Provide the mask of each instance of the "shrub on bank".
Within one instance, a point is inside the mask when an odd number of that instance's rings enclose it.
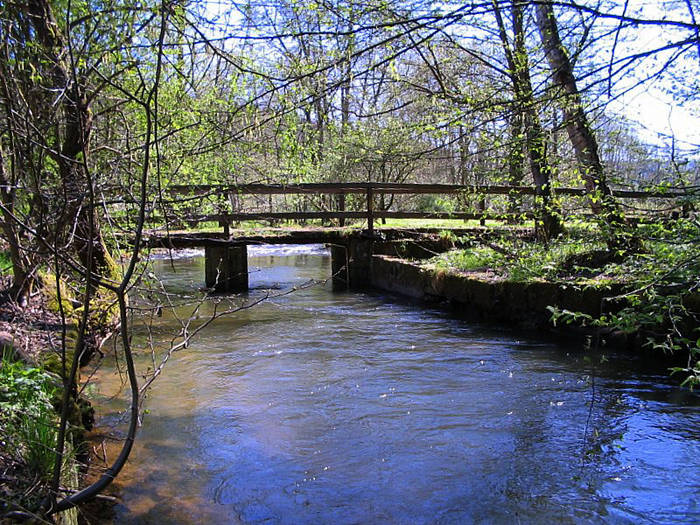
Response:
[[[49,481],[51,477],[55,460],[54,450],[56,441],[57,417],[52,401],[57,388],[55,378],[38,367],[30,367],[19,361],[15,361],[9,350],[5,349],[0,364],[0,431],[3,437],[0,446],[3,461],[7,470],[14,471],[17,482],[12,490],[21,490],[12,500],[18,505],[25,508],[35,507],[39,502],[33,501],[32,492],[27,490],[31,486]]]

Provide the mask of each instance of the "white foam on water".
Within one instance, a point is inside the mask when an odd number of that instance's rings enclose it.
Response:
[[[257,257],[266,256],[283,256],[306,255],[329,255],[329,249],[323,244],[252,244],[248,246],[248,255]],[[184,259],[204,256],[204,248],[188,248],[186,249],[177,249],[173,250],[157,249],[150,253],[149,258],[154,260],[163,259]]]
[[[149,255],[149,259],[157,260],[158,259],[182,259],[198,257],[204,257],[204,248],[193,248],[177,249],[169,250],[160,248],[152,251]]]
[[[252,245],[248,245],[248,256],[282,256],[305,255],[328,255],[329,249],[323,244],[268,244]]]

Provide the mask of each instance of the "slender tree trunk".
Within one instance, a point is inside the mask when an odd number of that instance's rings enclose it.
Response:
[[[356,37],[353,31],[356,20],[356,6],[352,3],[348,3],[348,9],[350,10],[346,28],[349,34],[343,38],[344,52],[346,59],[342,67],[343,82],[341,86],[341,131],[344,133],[349,125],[350,119],[351,94],[352,86],[352,62],[351,58],[355,52],[356,48]]]
[[[629,249],[632,245],[621,230],[625,223],[624,217],[606,182],[605,173],[599,155],[598,145],[587,118],[573,72],[573,66],[560,38],[557,22],[551,2],[541,2],[536,4],[536,19],[544,51],[551,70],[555,84],[562,90],[562,106],[567,133],[576,155],[579,171],[589,195],[590,204],[593,211],[601,219],[608,238],[609,249]]]
[[[514,110],[509,122],[510,126],[510,142],[507,160],[508,172],[508,183],[512,186],[518,186],[522,185],[524,176],[523,163],[523,154],[524,146],[522,138],[523,129],[522,114]],[[517,193],[511,193],[508,198],[508,213],[514,216],[508,221],[514,224],[517,220],[514,215],[520,213],[521,203],[521,199]]]
[[[36,251],[29,249],[21,235],[21,226],[17,224],[15,215],[19,197],[19,173],[27,174],[33,171],[27,166],[32,150],[31,141],[27,135],[26,120],[22,118],[24,111],[17,107],[17,101],[23,98],[16,96],[16,70],[12,66],[12,53],[7,40],[9,28],[4,23],[0,31],[3,35],[2,48],[3,55],[0,59],[0,83],[2,107],[4,123],[0,140],[0,201],[2,208],[0,215],[0,227],[3,238],[8,245],[13,274],[13,279],[10,291],[11,297],[21,305],[25,305],[35,283]],[[44,206],[31,203],[33,211],[40,215]]]
[[[10,292],[13,299],[21,305],[25,305],[28,297],[31,293],[35,280],[35,265],[28,257],[16,224],[14,222],[14,198],[12,195],[13,191],[7,188],[2,188],[2,205],[3,203],[1,226],[3,237],[8,244],[13,271],[13,279]]]
[[[13,151],[12,158],[8,163],[10,156],[5,153],[2,142],[0,145],[0,201],[2,208],[0,215],[0,227],[2,231],[3,238],[8,244],[13,271],[13,280],[10,293],[13,299],[21,305],[25,304],[33,286],[34,280],[33,264],[28,257],[28,253],[23,245],[18,226],[15,222],[14,214],[17,196],[16,179],[13,175],[16,156],[13,127],[11,121],[11,108],[7,107],[5,113],[8,117],[8,139],[13,145],[9,148]],[[3,99],[6,104],[10,105],[5,82],[3,82],[4,95]]]
[[[459,147],[459,164],[458,169],[459,183],[463,185],[467,185],[468,176],[469,138],[462,126],[459,126],[459,135],[460,135],[458,143]]]
[[[35,266],[27,256],[17,226],[14,221],[14,195],[15,191],[11,188],[3,175],[1,183],[4,187],[0,190],[1,194],[2,210],[0,223],[3,237],[8,245],[13,272],[13,279],[10,293],[13,299],[21,305],[25,304],[32,290],[35,280],[34,270]],[[0,153],[0,172],[3,168],[2,157]]]
[[[347,58],[342,67],[342,72],[343,80],[340,88],[341,96],[341,133],[345,133],[350,121],[350,114],[352,79],[352,66],[351,57],[355,50],[355,36],[351,33],[346,39],[346,46],[345,53]],[[353,12],[348,23],[348,29],[351,31],[354,25],[354,12]]]
[[[573,67],[566,51],[561,41],[555,16],[551,4],[544,2],[536,4],[536,18],[545,54],[553,74],[554,82],[562,89],[564,96],[562,107],[565,115],[566,129],[575,152],[578,164],[587,189],[592,192],[597,190],[604,195],[609,193],[600,159],[598,155],[598,147],[596,139],[591,130],[586,116],[584,112],[581,99],[573,73]],[[597,214],[602,211],[601,205],[593,203],[594,210]]]
[[[560,216],[552,209],[551,194],[551,168],[547,160],[546,141],[534,100],[529,68],[529,63],[525,40],[522,5],[515,2],[511,3],[511,9],[514,43],[512,49],[508,40],[504,22],[498,3],[494,2],[494,13],[498,22],[500,36],[509,67],[515,101],[514,108],[515,115],[521,115],[529,161],[535,187],[537,206],[536,228],[539,239],[545,242],[561,233],[563,226]]]
[[[458,131],[459,135],[458,146],[458,153],[459,157],[458,166],[458,183],[464,186],[467,184],[468,172],[469,139],[463,127],[460,124]],[[458,194],[458,201],[461,208],[466,208],[468,204],[468,197],[463,194]],[[468,219],[464,218],[464,222],[467,223]]]

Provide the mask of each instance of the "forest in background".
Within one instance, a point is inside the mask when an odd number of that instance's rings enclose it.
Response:
[[[635,93],[661,91],[683,112],[697,111],[698,29],[693,2],[665,2],[660,6],[597,2],[588,5],[564,2],[407,3],[350,3],[263,3],[172,2],[154,3],[32,2],[4,3],[2,172],[5,238],[23,240],[10,243],[15,271],[31,276],[36,263],[25,248],[58,239],[84,253],[86,233],[71,237],[73,222],[101,237],[101,229],[120,226],[110,215],[128,217],[127,232],[135,228],[141,206],[146,220],[163,206],[162,191],[173,184],[212,184],[332,182],[362,181],[532,185],[537,189],[539,217],[546,239],[559,234],[558,208],[568,203],[552,203],[551,186],[585,186],[592,198],[576,204],[615,222],[619,206],[608,198],[609,188],[692,188],[698,183],[697,145],[661,133],[652,143],[643,141],[640,126],[619,110]],[[448,211],[465,205],[448,199],[424,198],[411,207]],[[333,209],[334,202],[301,200],[286,204],[293,208]],[[32,279],[18,276],[19,287],[29,290]]]
[[[690,133],[649,133],[625,107],[645,92],[674,102],[675,110],[697,120],[700,53],[700,7],[695,0],[651,1],[491,1],[474,3],[402,1],[252,2],[36,0],[0,1],[0,206],[5,270],[11,274],[8,297],[21,307],[39,290],[49,290],[63,328],[55,352],[61,401],[45,471],[45,496],[34,510],[48,516],[96,495],[112,480],[128,457],[143,394],[131,362],[128,294],[146,273],[141,243],[145,229],[168,212],[167,188],[177,184],[212,184],[342,182],[392,182],[525,185],[536,189],[528,207],[535,215],[538,260],[567,242],[612,253],[619,274],[630,278],[629,309],[619,318],[587,321],[630,329],[663,325],[650,342],[665,351],[685,352],[690,357],[683,371],[693,385],[698,380],[696,319],[688,311],[687,298],[698,290],[700,226],[696,215],[700,146]],[[70,496],[60,490],[65,476],[63,455],[70,437],[79,363],[99,345],[100,337],[118,324],[132,396],[130,436],[114,466],[95,485]],[[684,190],[687,195],[682,203],[627,206],[612,197],[612,188],[647,188],[659,191]],[[401,204],[406,210],[455,211],[473,205],[458,197],[422,197]],[[332,199],[302,197],[275,204],[296,211],[337,209]],[[586,188],[586,198],[575,200],[551,191],[557,186]],[[570,225],[569,214],[586,209],[591,228]],[[267,206],[270,202],[226,202],[227,208]],[[642,210],[650,221],[640,228],[627,219]],[[376,204],[381,209],[399,205],[389,198]],[[531,249],[518,245],[500,251],[524,253]],[[504,198],[501,208],[523,205]],[[184,219],[190,211],[186,202],[180,206]],[[124,244],[124,232],[134,238],[134,244]]]

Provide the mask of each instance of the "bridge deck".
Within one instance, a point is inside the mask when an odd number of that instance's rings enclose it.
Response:
[[[232,230],[229,235],[219,232],[173,232],[169,234],[165,232],[148,232],[145,237],[147,246],[153,248],[167,248],[176,249],[212,246],[231,246],[255,244],[346,244],[350,238],[368,238],[367,232],[348,228],[326,228],[295,229],[271,228],[256,230]],[[493,228],[458,228],[383,229],[374,231],[374,238],[385,240],[419,239],[438,235],[442,231],[448,230],[456,236],[492,234],[503,229]],[[529,231],[525,228],[518,228],[517,231],[522,232]]]
[[[146,234],[146,243],[149,247],[180,248],[190,248],[212,246],[259,244],[331,244],[341,242],[353,233],[347,229],[333,228],[317,229],[292,229],[238,230],[232,230],[229,235],[219,232],[174,232],[170,233],[160,232]]]

